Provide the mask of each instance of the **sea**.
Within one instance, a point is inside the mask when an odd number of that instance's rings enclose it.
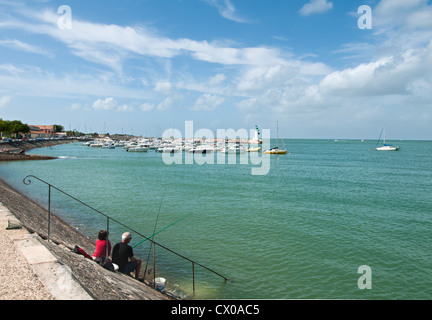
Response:
[[[107,228],[107,218],[67,196],[63,191],[109,217],[110,242],[117,243],[128,226],[131,230],[134,254],[143,260],[143,268],[156,271],[156,276],[166,279],[166,289],[185,299],[307,299],[428,300],[432,298],[432,141],[391,141],[401,148],[396,152],[375,151],[376,141],[346,140],[284,140],[288,154],[264,156],[261,152],[257,157],[268,162],[268,169],[261,174],[253,174],[253,169],[261,166],[251,159],[241,162],[238,154],[235,162],[211,161],[212,155],[200,155],[191,163],[185,160],[186,154],[170,164],[162,154],[151,150],[145,153],[129,152],[121,148],[110,149],[92,148],[76,143],[32,150],[27,153],[57,156],[57,160],[10,162],[0,162],[0,178],[47,208],[48,186],[33,177],[23,180],[30,174],[49,183],[62,191],[51,189],[51,210],[84,234],[96,239],[98,231]],[[154,253],[152,243],[138,234],[149,237],[157,243]]]

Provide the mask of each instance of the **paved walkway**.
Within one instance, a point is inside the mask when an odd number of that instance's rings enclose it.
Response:
[[[75,281],[67,267],[61,264],[43,244],[38,236],[30,233],[24,228],[20,228],[20,222],[0,201],[0,300],[92,300],[91,296]]]

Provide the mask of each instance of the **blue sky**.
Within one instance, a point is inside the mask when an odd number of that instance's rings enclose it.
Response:
[[[276,120],[279,124],[279,136],[286,138],[317,138],[376,139],[384,126],[389,139],[432,139],[432,2],[427,0],[268,0],[151,0],[101,1],[18,1],[0,0],[0,118],[34,124],[62,124],[65,128],[89,132],[125,133],[160,137],[165,129],[174,128],[184,132],[185,121],[194,121],[194,129],[252,129],[256,124],[262,129],[270,129],[275,137]],[[360,29],[358,7],[368,5],[372,11],[372,29]],[[67,15],[57,10],[62,4],[71,8],[70,29],[57,23]]]

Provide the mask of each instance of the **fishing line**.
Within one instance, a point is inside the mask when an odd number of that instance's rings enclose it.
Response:
[[[150,237],[153,241],[153,238],[155,234],[156,228],[160,214],[160,212],[164,197],[166,189],[166,187],[165,186],[163,193],[160,203],[160,205],[158,211],[157,217],[154,228],[153,235]],[[149,259],[152,247],[150,243],[148,253],[145,270],[144,271],[144,277],[145,277],[147,270]],[[138,244],[134,246],[134,247],[138,245]]]
[[[161,229],[150,236],[148,238],[144,239],[132,247],[134,247],[134,248],[140,244],[148,240],[157,234],[163,231],[168,228],[184,219],[189,216],[193,214],[195,212],[193,212],[186,215],[172,223]]]

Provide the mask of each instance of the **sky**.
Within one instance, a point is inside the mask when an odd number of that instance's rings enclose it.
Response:
[[[165,130],[173,128],[185,133],[185,121],[193,121],[193,130],[205,128],[214,132],[218,129],[270,129],[273,138],[278,125],[279,136],[288,139],[377,139],[382,128],[386,128],[387,139],[413,139],[432,140],[432,2],[427,0],[149,0],[98,1],[0,0],[0,119],[18,120],[31,125],[61,124],[67,130],[90,132],[161,136]]]

